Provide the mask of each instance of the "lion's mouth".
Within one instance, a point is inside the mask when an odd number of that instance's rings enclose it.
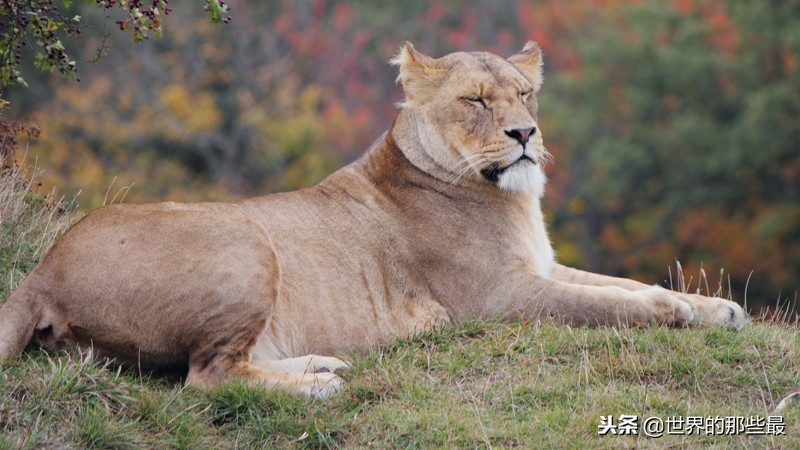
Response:
[[[492,163],[489,167],[485,168],[480,171],[483,176],[489,181],[493,183],[496,183],[501,175],[506,171],[512,167],[525,161],[528,161],[535,165],[536,161],[524,153],[517,159],[517,160],[506,166],[502,167],[497,163]]]

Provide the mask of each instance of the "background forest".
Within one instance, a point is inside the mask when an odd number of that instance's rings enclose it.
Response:
[[[86,27],[79,40],[63,42],[79,63],[78,81],[22,67],[30,87],[7,87],[1,96],[12,103],[5,117],[37,120],[42,133],[15,157],[44,170],[42,191],[57,188],[87,211],[124,194],[126,202],[223,200],[303,187],[316,183],[338,167],[355,159],[393,122],[402,93],[387,62],[405,39],[432,57],[459,50],[486,50],[509,56],[533,38],[545,51],[545,85],[540,97],[540,125],[556,164],[547,168],[550,181],[545,202],[552,237],[561,262],[594,271],[657,283],[668,279],[667,267],[677,258],[691,277],[702,265],[715,285],[722,267],[726,272],[720,281],[741,303],[745,290],[749,306],[796,299],[800,281],[800,2],[795,0],[727,1],[719,0],[429,1],[229,1],[232,23],[214,26],[195,1],[171,0],[162,38],[136,44],[90,1],[70,5]],[[98,63],[89,63],[103,46],[110,50]]]

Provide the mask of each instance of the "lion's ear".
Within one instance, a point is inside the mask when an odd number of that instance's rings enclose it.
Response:
[[[543,64],[542,52],[538,44],[533,41],[528,41],[521,52],[510,57],[508,59],[533,85],[535,91],[539,90],[543,82],[542,64]]]
[[[414,104],[416,99],[425,98],[429,93],[440,85],[447,68],[441,61],[430,57],[419,52],[414,48],[411,42],[406,41],[401,47],[400,51],[396,57],[390,60],[390,64],[395,65],[399,67],[399,74],[397,80],[402,84],[405,94],[405,105]]]

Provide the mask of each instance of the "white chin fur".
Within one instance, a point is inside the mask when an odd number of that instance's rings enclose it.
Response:
[[[499,177],[498,182],[498,187],[502,190],[510,192],[522,192],[533,193],[538,197],[542,197],[544,193],[544,188],[547,180],[545,175],[539,164],[534,164],[529,162],[525,162],[520,164],[517,164],[503,172]]]

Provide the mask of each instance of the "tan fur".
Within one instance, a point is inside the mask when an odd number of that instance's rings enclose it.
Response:
[[[380,137],[362,158],[312,188],[229,203],[125,205],[106,206],[88,215],[61,238],[0,311],[0,359],[16,356],[30,340],[51,349],[81,348],[146,368],[188,370],[187,384],[210,388],[231,375],[314,397],[326,397],[338,391],[343,383],[334,372],[348,366],[333,356],[370,348],[446,323],[491,317],[552,319],[570,325],[616,326],[687,325],[696,320],[738,329],[747,319],[739,305],[718,299],[679,294],[635,282],[582,272],[556,264],[539,205],[546,181],[541,166],[548,158],[538,126],[536,93],[542,82],[542,53],[533,42],[508,60],[489,53],[455,53],[436,60],[421,54],[407,42],[393,63],[398,65],[407,100],[391,130]]]

